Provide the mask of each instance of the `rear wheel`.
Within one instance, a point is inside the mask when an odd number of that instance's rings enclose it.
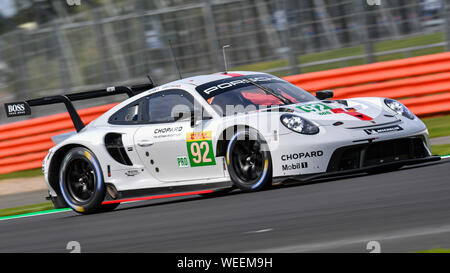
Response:
[[[246,192],[261,190],[271,186],[272,180],[272,166],[270,152],[267,144],[263,138],[254,129],[246,129],[236,133],[230,141],[227,148],[226,158],[228,170],[232,181],[236,187]]]
[[[61,193],[67,204],[75,211],[83,214],[87,214],[111,210],[118,206],[116,204],[112,204],[115,206],[105,205],[107,206],[101,205],[106,195],[106,188],[100,166],[99,162],[93,153],[88,149],[81,147],[76,147],[69,151],[64,158],[60,168],[59,181]]]

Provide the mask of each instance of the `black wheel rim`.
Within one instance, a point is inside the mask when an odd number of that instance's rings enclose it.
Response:
[[[90,161],[84,158],[78,158],[71,161],[68,166],[65,177],[65,184],[69,194],[71,198],[78,203],[86,203],[90,201],[93,197],[95,192],[96,178],[95,173]]]
[[[264,170],[264,160],[265,158],[264,153],[262,150],[261,143],[257,140],[238,140],[234,145],[232,152],[232,166],[236,174],[241,181],[245,183],[252,184],[258,180],[261,176]]]

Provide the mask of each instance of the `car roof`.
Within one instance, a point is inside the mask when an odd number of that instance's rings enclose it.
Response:
[[[231,77],[236,77],[260,74],[267,74],[262,72],[240,71],[231,71],[226,73],[225,72],[215,73],[216,74],[203,75],[195,76],[170,82],[161,86],[159,86],[163,88],[167,85],[174,86],[172,85],[181,84],[191,84],[197,86],[198,86],[211,82],[224,79],[227,79]]]
[[[149,90],[126,100],[120,103],[89,124],[95,126],[96,124],[107,123],[107,119],[113,114],[120,109],[126,105],[142,98],[155,91],[158,92],[168,87],[172,87],[176,85],[187,84],[198,86],[211,82],[219,80],[227,79],[235,77],[247,76],[252,75],[269,75],[263,72],[245,71],[230,71],[227,73],[223,72],[212,74],[195,76],[174,81],[167,83]]]

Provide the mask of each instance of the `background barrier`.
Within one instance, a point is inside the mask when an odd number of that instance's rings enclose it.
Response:
[[[450,112],[450,53],[437,54],[392,61],[376,63],[291,76],[284,78],[310,92],[332,88],[335,92],[335,99],[355,97],[368,97],[373,96],[399,99],[417,115],[422,117]],[[75,130],[67,112],[55,115],[18,122],[0,126],[0,174],[41,167],[42,161],[46,154],[48,149],[54,145],[51,139],[52,136]],[[79,113],[84,123],[88,123],[116,105],[115,103],[102,106],[89,108],[80,110]]]
[[[386,97],[400,100],[403,103],[413,112],[420,117],[435,115],[443,113],[450,112],[450,53],[440,53],[431,55],[357,66],[310,73],[301,75],[288,76],[285,79],[298,86],[309,91],[315,91],[333,88],[335,94],[334,98],[338,99],[354,97]]]
[[[68,113],[62,113],[51,116],[22,121],[0,126],[0,174],[13,172],[23,170],[38,168],[42,167],[42,162],[48,151],[54,144],[51,139],[52,136],[74,131],[74,127],[72,122]],[[109,104],[107,105],[83,109],[78,111],[83,122],[87,124],[117,104]]]

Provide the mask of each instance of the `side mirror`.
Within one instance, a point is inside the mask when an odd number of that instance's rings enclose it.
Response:
[[[316,93],[316,97],[320,100],[325,100],[333,97],[334,96],[334,92],[331,90],[326,90],[322,91],[317,91]]]

